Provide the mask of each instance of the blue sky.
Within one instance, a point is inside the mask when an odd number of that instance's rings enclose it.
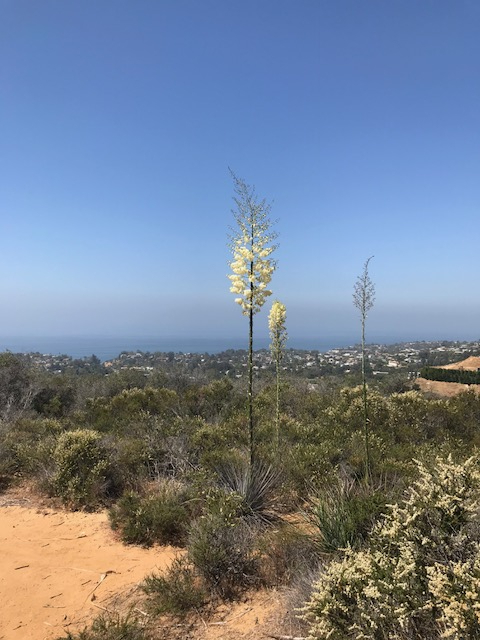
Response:
[[[273,294],[287,305],[290,338],[354,336],[360,329],[351,291],[366,258],[374,254],[369,273],[376,285],[376,302],[368,320],[367,338],[479,338],[480,330],[479,266],[480,144],[480,4],[474,0],[102,0],[98,3],[81,0],[0,0],[0,301],[0,335],[150,335],[224,337],[246,335],[247,323],[229,291],[227,233],[231,223],[233,188],[228,166],[271,202],[279,233],[278,268],[272,281]],[[256,318],[258,335],[266,335],[266,307]]]

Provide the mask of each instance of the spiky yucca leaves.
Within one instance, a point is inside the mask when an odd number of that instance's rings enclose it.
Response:
[[[236,495],[240,498],[239,503],[239,515],[253,522],[266,524],[274,521],[277,517],[274,512],[277,500],[277,491],[281,482],[281,473],[269,465],[257,460],[253,466],[243,463],[232,463],[223,465],[217,469],[220,486],[228,492]]]

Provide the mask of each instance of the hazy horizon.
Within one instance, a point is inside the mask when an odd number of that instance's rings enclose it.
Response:
[[[203,337],[145,336],[58,336],[0,336],[0,352],[5,351],[16,353],[37,353],[56,355],[66,354],[75,358],[81,358],[95,355],[104,361],[117,356],[123,351],[159,352],[208,353],[212,354],[230,350],[248,350],[248,344],[244,337],[223,337],[207,338]],[[322,337],[314,336],[289,339],[286,349],[328,351],[335,348],[346,348],[360,345],[359,336],[337,336]],[[403,336],[384,336],[373,336],[367,341],[367,345],[374,344],[387,345],[406,342],[428,342],[449,339],[442,337],[423,338],[419,336],[410,339]],[[254,351],[269,348],[269,338],[257,336],[254,342]],[[458,339],[459,342],[477,342],[479,338],[471,338]]]
[[[257,339],[266,340],[269,303],[278,297],[287,306],[287,329],[292,340],[358,335],[360,319],[352,303],[353,285],[370,255],[370,275],[376,286],[376,301],[367,321],[367,340],[380,336],[404,336],[408,339],[477,339],[480,332],[480,299],[478,295],[480,183],[480,82],[480,5],[467,0],[389,3],[348,0],[269,0],[241,2],[178,0],[98,3],[16,0],[0,7],[0,118],[3,123],[0,204],[0,230],[3,241],[0,270],[0,336],[121,335],[246,336],[247,322],[229,290],[227,234],[232,223],[233,186],[228,166],[270,202],[279,235],[278,268],[272,280],[273,297],[254,321]]]

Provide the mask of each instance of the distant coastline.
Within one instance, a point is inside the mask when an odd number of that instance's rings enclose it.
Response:
[[[0,337],[0,352],[9,350],[14,353],[31,353],[38,352],[44,354],[58,355],[63,354],[76,358],[81,358],[96,355],[102,362],[118,356],[122,351],[204,353],[214,354],[231,349],[237,350],[248,348],[247,341],[237,338],[197,338],[140,336],[107,337],[97,336],[67,336],[63,337]],[[293,340],[289,341],[288,347],[299,349],[326,351],[332,348],[346,347],[355,344],[359,340],[354,338],[319,340],[311,338]],[[269,340],[258,338],[253,345],[256,350],[269,347]]]
[[[238,338],[200,338],[145,336],[130,336],[110,337],[106,336],[14,337],[0,337],[0,352],[9,351],[16,353],[38,353],[56,355],[64,354],[76,358],[81,358],[96,355],[102,362],[117,357],[122,351],[204,353],[214,354],[231,349],[238,350],[247,348],[246,340]],[[287,347],[302,350],[317,350],[323,353],[332,349],[352,346],[359,343],[358,336],[329,337],[322,339],[310,337],[289,340]],[[367,341],[373,344],[392,344],[410,341],[406,337],[372,336]],[[255,350],[268,348],[269,342],[266,338],[258,338],[254,344]],[[411,341],[419,340],[411,337]]]

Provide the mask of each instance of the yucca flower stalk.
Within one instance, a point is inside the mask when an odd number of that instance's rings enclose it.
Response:
[[[275,427],[275,446],[278,451],[280,438],[279,429],[280,403],[280,365],[284,356],[284,352],[288,336],[286,329],[286,306],[277,300],[272,304],[269,316],[269,329],[271,341],[270,349],[276,368],[276,404]]]
[[[273,242],[278,235],[272,230],[272,223],[269,218],[270,206],[265,200],[258,201],[254,188],[235,176],[232,171],[235,193],[234,200],[236,207],[232,212],[236,223],[236,228],[230,236],[233,259],[230,263],[232,274],[228,276],[231,282],[230,291],[236,295],[235,301],[241,306],[243,314],[249,318],[248,379],[248,408],[250,463],[254,464],[255,450],[253,410],[253,317],[261,308],[271,292],[268,287],[277,263],[270,257],[277,247]]]
[[[370,450],[369,441],[369,425],[366,374],[365,328],[367,315],[373,306],[375,299],[375,287],[369,275],[368,268],[373,255],[366,260],[362,274],[358,277],[354,287],[353,299],[354,305],[360,312],[361,322],[361,346],[362,368],[362,388],[364,428],[365,456],[365,478],[367,482],[370,480],[371,470]]]

